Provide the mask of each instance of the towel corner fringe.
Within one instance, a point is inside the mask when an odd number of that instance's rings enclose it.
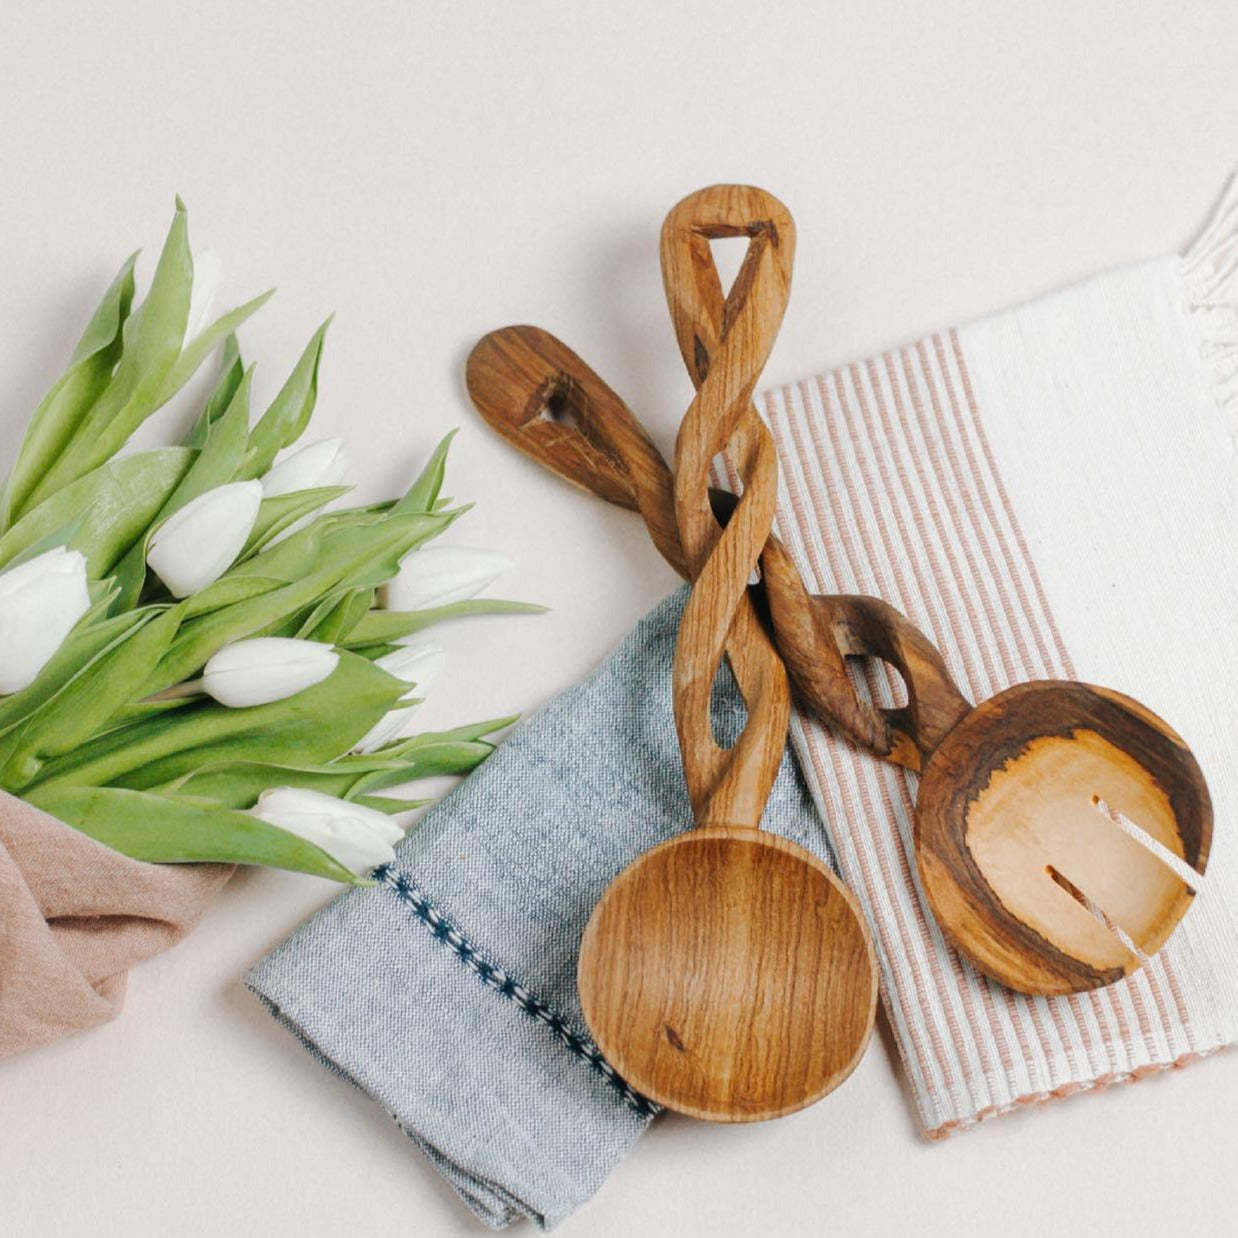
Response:
[[[1187,310],[1197,323],[1201,338],[1201,355],[1211,368],[1214,392],[1219,406],[1229,416],[1234,434],[1238,439],[1238,173],[1237,169],[1227,181],[1219,200],[1201,233],[1181,255],[1181,270],[1188,294]]]

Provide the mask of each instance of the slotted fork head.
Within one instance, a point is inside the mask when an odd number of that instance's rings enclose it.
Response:
[[[1101,986],[1135,970],[1164,943],[1190,906],[1195,889],[1136,834],[1141,832],[1201,876],[1206,866],[1212,826],[1211,804],[1200,768],[1182,739],[1144,706],[1116,692],[1083,684],[1049,681],[1018,685],[977,706],[956,725],[928,760],[920,785],[916,813],[917,862],[924,891],[937,919],[951,926],[952,942],[985,972],[1013,988],[1029,993],[1058,994]],[[1116,812],[1139,829],[1123,829],[1111,813]]]

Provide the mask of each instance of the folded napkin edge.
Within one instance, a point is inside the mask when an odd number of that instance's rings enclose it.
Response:
[[[616,1160],[658,1111],[625,1084],[593,1044],[513,976],[491,963],[396,864],[375,870],[376,886],[346,892],[246,972],[241,983],[314,1060],[376,1102],[432,1164],[471,1210],[494,1229],[523,1216],[550,1230],[594,1193]],[[410,1057],[400,1046],[399,1028],[422,1050]],[[535,1131],[547,1132],[545,1145],[530,1160]],[[548,1107],[563,1118],[545,1126]],[[562,1066],[564,1052],[584,1070]],[[393,942],[394,953],[374,946]],[[375,933],[379,920],[392,927]]]
[[[423,1139],[383,1105],[363,1083],[338,1064],[306,1031],[302,1017],[295,1013],[292,1005],[282,1003],[262,990],[248,972],[241,983],[262,1005],[275,1022],[293,1037],[315,1062],[330,1074],[346,1082],[382,1108],[401,1131],[426,1157],[468,1208],[489,1228],[496,1231],[503,1229],[520,1217],[528,1217],[542,1226],[542,1219],[522,1206],[514,1198],[491,1183],[485,1184],[485,1191],[478,1190],[478,1184],[432,1145]]]

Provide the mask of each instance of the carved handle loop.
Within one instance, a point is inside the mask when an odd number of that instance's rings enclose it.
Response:
[[[617,505],[640,513],[659,552],[681,576],[689,576],[680,541],[672,494],[671,472],[657,447],[618,395],[575,353],[547,331],[521,324],[490,332],[475,345],[466,363],[466,384],[473,403],[490,426],[522,452],[571,483]]]

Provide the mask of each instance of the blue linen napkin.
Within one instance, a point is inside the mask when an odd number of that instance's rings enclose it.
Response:
[[[401,1126],[478,1217],[496,1230],[525,1215],[548,1229],[590,1198],[657,1111],[618,1076],[591,1041],[579,1005],[575,975],[579,942],[592,909],[609,881],[636,856],[692,823],[670,706],[672,651],[687,590],[680,590],[650,612],[599,669],[515,729],[492,756],[424,818],[372,886],[343,894],[253,968],[245,983],[324,1066],[368,1092]],[[792,756],[786,755],[762,822],[834,864],[829,844]],[[743,704],[729,676],[719,676],[714,723],[724,741],[742,726]]]

